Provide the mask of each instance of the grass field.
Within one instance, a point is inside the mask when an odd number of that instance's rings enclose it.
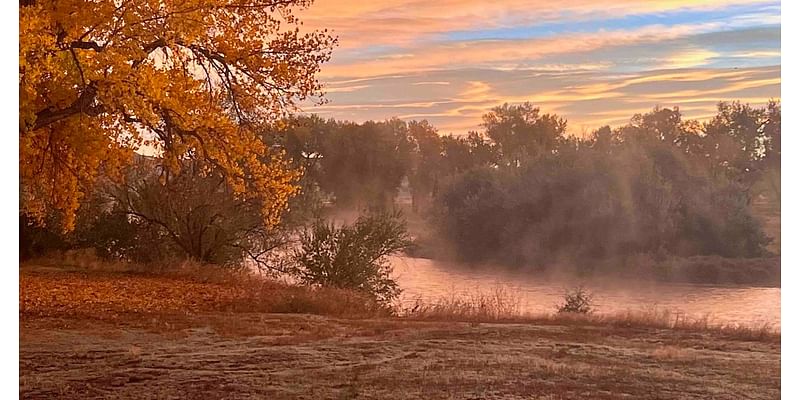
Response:
[[[352,298],[341,293],[312,293],[296,288],[269,285],[269,295],[253,295],[238,282],[215,278],[195,278],[46,270],[25,267],[20,269],[20,398],[33,399],[139,398],[145,399],[240,399],[244,398],[363,399],[477,399],[481,398],[602,399],[772,399],[780,397],[780,334],[756,329],[735,330],[687,324],[666,328],[653,319],[617,318],[506,318],[496,315],[430,313],[413,317],[390,317],[371,310],[320,305]],[[272,308],[295,304],[297,309],[276,313]]]

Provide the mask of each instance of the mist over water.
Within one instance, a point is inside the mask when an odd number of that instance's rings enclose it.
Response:
[[[412,305],[418,300],[429,302],[445,297],[474,294],[478,291],[489,294],[499,287],[507,290],[520,301],[521,311],[528,313],[552,313],[560,302],[566,289],[582,284],[593,293],[597,313],[609,313],[655,309],[683,313],[694,318],[708,316],[711,323],[771,324],[780,329],[780,288],[768,287],[734,286],[662,283],[633,280],[593,280],[582,281],[576,278],[545,278],[530,272],[491,268],[476,268],[423,258],[395,257],[392,261],[395,276],[403,292],[400,299],[403,305]]]

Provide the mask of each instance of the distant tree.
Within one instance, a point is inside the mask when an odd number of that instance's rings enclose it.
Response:
[[[682,115],[678,107],[671,108],[673,109],[657,107],[651,112],[643,114],[637,114],[632,118],[631,123],[638,128],[643,133],[651,136],[661,141],[671,144],[675,144],[681,135],[682,122]]]
[[[320,162],[321,168],[319,183],[322,189],[334,195],[338,206],[357,209],[366,207],[383,208],[390,208],[404,177],[408,174],[411,162],[411,145],[405,123],[399,120],[391,120],[383,122],[368,121],[362,124],[350,123],[342,123],[325,138]]]
[[[435,193],[442,173],[442,153],[443,149],[442,140],[435,128],[424,121],[412,121],[408,123],[409,136],[412,141],[412,161],[408,173],[408,178],[412,199],[412,209],[416,212],[422,207],[426,207]]]
[[[277,125],[264,129],[264,140],[274,148],[278,148],[284,151],[292,169],[302,171],[302,175],[298,181],[299,191],[289,202],[289,212],[285,216],[292,219],[287,224],[303,224],[317,216],[321,211],[330,194],[321,189],[320,183],[323,177],[322,162],[325,142],[333,132],[339,129],[340,123],[332,119],[325,120],[315,115],[308,116],[293,116],[280,121]]]
[[[758,181],[769,146],[769,139],[766,135],[765,129],[769,122],[767,115],[767,110],[756,108],[737,102],[718,104],[718,114],[704,125],[705,140],[706,144],[705,148],[713,163],[714,171],[724,174],[731,179],[739,183],[748,189]]]
[[[781,103],[773,100],[768,103],[766,113],[766,119],[763,130],[763,134],[765,139],[765,150],[764,159],[770,168],[780,169],[781,161]]]
[[[591,142],[591,146],[595,149],[602,152],[609,152],[616,145],[619,140],[618,138],[609,126],[606,125],[594,131],[590,140]]]
[[[496,164],[498,160],[497,148],[489,139],[475,131],[470,131],[466,137],[460,137],[449,135],[442,137],[442,158],[440,167],[444,176],[451,176],[468,170],[472,168]]]
[[[781,166],[781,106],[779,102],[774,101],[770,101],[767,106],[767,121],[764,127],[764,135],[766,139],[764,160],[765,166],[765,179],[773,196],[780,207],[781,192],[780,188]]]
[[[506,104],[494,108],[488,113],[483,116],[483,126],[486,131],[486,135],[497,145],[505,163],[511,166],[519,166],[522,161],[553,152],[558,146],[566,131],[567,121],[552,114],[540,114],[540,109],[527,102],[519,105],[512,105]]]
[[[674,111],[640,115],[635,120],[640,121],[617,130],[601,129],[589,140],[562,138],[556,151],[523,157],[516,168],[494,168],[490,166],[473,169],[458,175],[444,186],[435,200],[434,223],[442,237],[450,240],[458,256],[471,261],[495,261],[517,265],[547,265],[566,259],[585,266],[608,257],[641,253],[681,255],[685,256],[714,254],[729,257],[751,257],[763,255],[768,241],[747,205],[747,191],[726,175],[715,175],[709,168],[705,157],[688,152],[680,143],[690,131]]]

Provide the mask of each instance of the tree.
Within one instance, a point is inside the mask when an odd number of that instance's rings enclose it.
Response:
[[[291,212],[287,215],[294,220],[288,221],[284,218],[281,224],[291,224],[295,223],[304,224],[306,219],[312,218],[318,214],[323,206],[325,198],[330,195],[321,190],[323,146],[324,142],[331,133],[338,128],[339,123],[333,119],[325,120],[316,115],[296,115],[283,120],[266,130],[264,134],[266,140],[271,146],[283,149],[292,168],[302,170],[303,174],[298,183],[299,193],[292,198],[289,207]]]
[[[631,124],[639,129],[639,131],[654,138],[674,145],[681,135],[682,119],[682,115],[678,107],[671,108],[673,109],[656,107],[652,112],[641,114],[636,114],[631,120]]]
[[[334,194],[337,206],[341,207],[386,209],[391,205],[402,182],[403,177],[407,175],[411,161],[411,147],[406,124],[398,119],[394,119],[381,122],[367,121],[362,124],[358,124],[350,122],[342,123],[325,138],[320,162],[321,171],[319,183],[323,190]]]
[[[595,149],[602,152],[609,152],[618,140],[614,133],[608,125],[596,129],[592,134],[591,141],[591,146]]]
[[[759,137],[763,116],[763,111],[740,103],[720,103],[718,107],[718,113],[712,120],[704,124],[705,141],[706,143],[705,150],[709,153],[715,172],[723,174],[744,184],[749,187],[755,180],[755,164],[760,155],[759,149],[762,145]]]
[[[20,169],[23,211],[42,222],[48,208],[64,213],[64,228],[72,228],[79,203],[101,173],[118,179],[135,150],[149,147],[162,156],[163,165],[174,172],[185,158],[198,158],[223,173],[229,185],[239,194],[261,198],[265,208],[260,212],[267,223],[275,224],[293,191],[296,177],[261,141],[253,128],[291,112],[296,102],[319,94],[321,87],[315,76],[321,64],[329,59],[335,39],[324,32],[301,33],[293,9],[310,5],[310,0],[130,0],[108,1],[64,0],[29,0],[20,2],[19,100]]]
[[[512,166],[519,166],[522,159],[543,155],[555,150],[566,131],[567,121],[552,114],[540,114],[540,109],[527,102],[517,105],[506,104],[494,108],[488,113],[483,116],[483,123],[487,136],[495,142],[506,164]]]
[[[738,164],[711,162],[718,136],[747,137],[751,127],[765,138],[753,141],[769,144],[779,135],[780,110],[774,107],[766,122],[754,111],[743,106],[725,105],[712,123],[718,133],[705,133],[698,121],[683,121],[678,110],[656,109],[652,112],[635,116],[630,124],[614,131],[607,127],[599,128],[589,140],[560,137],[552,151],[515,151],[511,158],[503,154],[505,169],[486,164],[461,171],[444,184],[434,200],[433,221],[441,237],[450,241],[458,257],[472,261],[541,266],[567,261],[586,268],[599,260],[642,253],[688,256],[713,254],[728,257],[758,257],[767,254],[765,247],[769,242],[748,205],[749,191],[734,174],[714,173],[717,169]],[[749,171],[757,171],[767,147],[752,152],[745,146],[733,146],[730,160],[748,160]],[[463,150],[458,154],[470,154],[466,146],[453,146]],[[503,115],[516,112],[500,110]],[[509,139],[494,135],[499,140]]]
[[[781,192],[780,188],[781,152],[781,106],[779,102],[774,101],[770,101],[767,106],[767,121],[764,128],[764,135],[767,139],[766,144],[766,154],[764,155],[765,169],[765,180],[769,187],[771,193],[777,202],[778,206],[780,207]]]
[[[441,137],[442,145],[441,163],[440,168],[444,176],[452,176],[476,167],[496,164],[498,160],[497,146],[495,145],[483,135],[474,131],[470,131],[466,137],[458,137],[451,135]]]
[[[408,177],[412,200],[412,209],[416,212],[422,207],[427,206],[436,191],[441,172],[442,140],[434,127],[430,125],[426,120],[420,121],[411,121],[408,125],[409,136],[413,143],[412,164],[408,173]]]

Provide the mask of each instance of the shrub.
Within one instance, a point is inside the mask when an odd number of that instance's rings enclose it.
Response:
[[[360,216],[353,224],[337,226],[333,223],[318,220],[300,234],[300,248],[293,253],[293,274],[304,284],[355,290],[370,294],[381,304],[387,304],[399,295],[400,291],[395,281],[390,277],[391,269],[387,257],[408,247],[411,242],[406,230],[405,223],[398,213],[378,213]]]
[[[182,162],[180,170],[168,174],[144,159],[136,168],[131,168],[125,184],[114,185],[108,190],[127,223],[139,226],[145,239],[158,238],[169,245],[163,258],[178,259],[191,259],[201,263],[230,266],[243,265],[247,260],[267,269],[270,253],[287,242],[288,223],[274,226],[267,223],[263,214],[264,204],[261,200],[237,195],[224,176],[206,164],[196,161]],[[136,245],[141,241],[133,241],[134,250],[140,252],[149,248]],[[111,235],[104,233],[100,237],[106,237]]]
[[[587,314],[593,311],[594,306],[593,301],[593,295],[587,290],[581,286],[565,292],[564,297],[564,303],[558,306],[558,313],[568,313]]]

